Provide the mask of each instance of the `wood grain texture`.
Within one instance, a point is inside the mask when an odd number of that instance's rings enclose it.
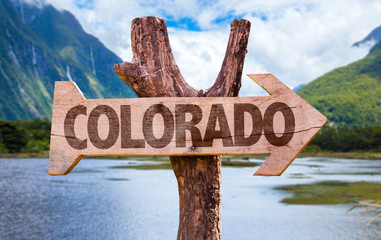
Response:
[[[163,19],[155,17],[144,17],[134,19],[132,23],[131,38],[131,43],[133,54],[133,58],[131,62],[125,62],[114,66],[115,71],[125,83],[129,85],[136,93],[140,97],[192,97],[197,96],[198,91],[191,87],[184,79],[175,61],[169,41],[166,24]]]
[[[177,98],[165,97],[134,99],[85,99],[74,82],[56,82],[53,111],[51,146],[51,165],[49,169],[50,174],[66,174],[76,161],[61,157],[66,151],[71,157],[75,156],[140,155],[162,155],[179,156],[192,155],[267,154],[271,155],[257,171],[255,175],[280,175],[291,163],[299,153],[326,122],[326,118],[271,74],[253,74],[249,76],[270,93],[270,96],[254,97],[235,97],[227,98],[211,97]],[[250,115],[248,111],[237,114],[241,106],[250,106],[256,109],[258,114]],[[70,111],[79,107],[83,110],[75,116],[69,116]],[[270,109],[275,105],[283,104],[271,114]],[[78,142],[74,144],[86,144],[81,147],[73,146],[72,140]],[[57,151],[60,157],[53,156]],[[291,123],[287,123],[287,119],[292,119]],[[67,121],[71,121],[71,125],[67,126]],[[248,142],[250,136],[255,139]],[[152,109],[159,111],[152,113]]]
[[[152,17],[146,17],[133,20],[131,32],[133,56],[132,61],[114,65],[115,72],[143,99],[85,99],[74,82],[56,82],[54,97],[49,174],[60,175],[69,173],[84,155],[169,155],[178,184],[180,201],[180,213],[178,239],[221,239],[221,154],[271,154],[254,175],[281,175],[308,143],[326,123],[326,118],[271,74],[250,74],[249,76],[267,91],[271,96],[257,97],[237,97],[241,84],[242,71],[251,23],[245,20],[234,20],[231,25],[231,31],[225,57],[219,74],[213,86],[205,90],[196,90],[186,83],[175,62],[169,42],[166,26],[163,19]]]
[[[131,63],[125,62],[114,66],[115,71],[128,85],[132,87],[139,97],[156,97],[160,96],[173,97],[201,97],[207,95],[213,97],[237,96],[241,85],[241,77],[250,29],[250,22],[242,19],[233,20],[231,27],[229,41],[223,65],[215,83],[210,90],[196,90],[187,84],[175,62],[169,42],[166,25],[163,19],[152,17],[136,18],[132,24],[131,37],[133,56]],[[220,167],[220,156],[197,157],[200,161],[194,160],[194,157],[178,157],[172,156],[171,161],[173,165],[178,166],[174,170],[179,186],[180,206],[180,214],[178,239],[221,239],[221,223],[220,178],[209,177],[215,174],[215,169]],[[217,194],[192,195],[192,189],[182,183],[185,179],[202,189],[216,188]],[[198,171],[190,171],[189,160],[195,162],[193,167],[197,166]],[[184,175],[179,174],[179,169],[188,169]],[[197,220],[197,215],[204,216],[201,220]],[[216,221],[208,221],[204,219],[213,219]],[[211,157],[217,161],[209,161]],[[198,205],[197,209],[190,207]],[[198,202],[204,202],[199,206]]]
[[[284,84],[271,74],[249,74],[248,76],[256,82],[271,95],[267,98],[272,98],[273,101],[282,102],[280,101],[287,103],[293,111],[295,115],[295,127],[293,139],[285,146],[280,148],[269,147],[267,151],[271,154],[255,173],[254,175],[263,175],[268,176],[277,175],[281,175],[313,138],[324,126],[327,122],[327,118],[308,103],[300,97]]]

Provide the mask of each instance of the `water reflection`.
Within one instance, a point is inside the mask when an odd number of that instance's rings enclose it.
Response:
[[[176,180],[172,171],[164,161],[162,166],[153,168],[150,161],[104,160],[82,160],[70,175],[64,176],[47,176],[48,159],[0,159],[0,239],[176,239],[178,223],[178,197]],[[274,187],[292,184],[304,184],[322,180],[357,181],[380,182],[381,161],[369,160],[350,160],[314,158],[296,159],[282,177],[252,177],[257,167],[223,167],[222,172],[222,199],[223,203],[222,216],[222,239],[371,239],[377,229],[373,228],[366,231],[359,231],[366,221],[353,221],[353,215],[345,215],[350,205],[322,206],[286,205],[279,201],[288,196],[285,192],[273,190]],[[251,162],[260,164],[261,160],[250,159]],[[126,168],[119,166],[136,166]]]

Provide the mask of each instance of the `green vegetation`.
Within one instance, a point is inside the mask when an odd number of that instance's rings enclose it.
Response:
[[[304,152],[319,152],[323,151],[334,152],[347,152],[351,151],[364,152],[368,151],[377,152],[381,152],[381,126],[358,128],[359,127],[349,128],[336,128],[325,126],[305,149]]]
[[[49,5],[40,8],[22,1],[23,17],[22,19],[20,1],[1,0],[0,5],[0,119],[6,120],[29,119],[51,117],[54,85],[54,81],[67,81],[71,79],[75,81],[84,94],[86,98],[121,98],[136,97],[135,93],[113,72],[113,65],[123,61],[109,50],[95,37],[86,33],[72,14],[66,11],[59,11]]]
[[[20,152],[23,147],[26,146],[27,141],[26,140],[26,132],[24,129],[17,126],[8,122],[0,121],[1,135],[1,141],[2,149],[3,151],[7,151],[7,150],[12,153],[16,152]]]
[[[381,158],[381,126],[376,127],[354,128],[341,128],[325,127],[302,152],[305,154],[314,154],[317,156],[325,156],[328,154],[335,154],[331,157],[358,158]],[[29,157],[25,153],[43,153],[41,154],[33,154],[30,156],[43,157],[47,157],[46,153],[49,149],[51,123],[46,119],[37,118],[33,120],[24,120],[8,121],[0,120],[0,151],[2,157],[7,157],[7,153],[20,153],[11,157]],[[223,157],[222,166],[255,166],[255,163],[246,161],[250,156],[243,155],[241,156],[234,156],[227,155]],[[137,157],[141,160],[167,161],[170,159],[166,156],[144,157]],[[117,156],[112,158],[124,159],[124,156]],[[267,158],[264,154],[255,158]],[[336,152],[340,152],[339,156]],[[352,152],[352,154],[345,154]]]
[[[111,168],[118,169],[128,169],[145,170],[167,170],[172,169],[172,166],[170,162],[166,162],[168,163],[154,164],[145,164],[129,165],[115,166]]]
[[[127,169],[148,170],[167,170],[172,169],[172,166],[168,159],[163,161],[159,164],[156,163],[140,164],[133,164],[117,166],[112,167],[112,168],[119,169]],[[230,159],[228,160],[223,158],[222,161],[222,167],[253,167],[258,165],[257,163],[251,162],[247,160]],[[147,160],[154,161],[155,161],[155,158],[151,157]]]
[[[301,89],[298,94],[328,118],[331,125],[339,127],[364,127],[381,126],[381,49],[376,48],[381,44],[381,40],[371,51],[368,56],[347,66],[336,69],[311,82]]]
[[[254,162],[251,162],[247,160],[234,160],[236,159],[230,160],[226,160],[222,159],[221,165],[223,166],[221,167],[253,167],[258,166],[258,164]]]
[[[380,197],[381,189],[381,183],[359,182],[352,182],[354,183],[335,181],[325,181],[312,184],[294,185],[276,188],[276,190],[281,190],[286,191],[292,193],[292,197],[283,199],[282,202],[289,204],[342,204],[351,203],[365,199],[377,199]]]
[[[348,212],[354,209],[354,208],[363,207],[363,209],[356,218],[367,216],[365,213],[372,212],[373,216],[363,228],[363,230],[369,226],[381,217],[380,197],[381,189],[381,183],[359,182],[324,181],[310,184],[293,185],[275,188],[278,190],[289,192],[293,195],[292,196],[284,199],[280,202],[288,204],[319,205],[329,205],[345,204],[358,202],[350,208]],[[374,240],[380,235],[381,231],[373,238]],[[367,199],[369,200],[362,200]]]
[[[335,158],[354,159],[381,159],[381,152],[308,152],[304,151],[298,156],[301,157],[308,157],[327,158]]]
[[[18,153],[22,152],[35,153],[40,153],[45,152],[49,150],[50,137],[50,133],[51,123],[47,119],[41,120],[39,117],[31,121],[27,120],[7,121],[0,121],[0,147],[1,153]]]

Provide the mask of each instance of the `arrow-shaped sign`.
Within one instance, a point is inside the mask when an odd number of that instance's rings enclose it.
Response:
[[[268,92],[271,96],[223,98],[151,98],[129,99],[86,99],[73,81],[56,82],[54,97],[49,165],[49,175],[63,175],[70,172],[83,156],[142,155],[208,155],[271,154],[254,175],[281,175],[303,149],[325,124],[328,119],[271,74],[251,74],[250,77]]]

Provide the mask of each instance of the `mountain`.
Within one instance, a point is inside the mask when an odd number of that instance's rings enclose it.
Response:
[[[381,39],[371,50],[369,54],[364,58],[348,65],[344,67],[338,68],[314,80],[298,91],[298,94],[316,108],[329,119],[330,123],[340,127],[349,127],[354,126],[363,127],[381,125]]]
[[[376,51],[381,50],[381,40],[379,41],[370,49],[370,53],[372,53]]]
[[[297,86],[292,89],[294,92],[297,92],[305,86],[307,85],[305,84],[301,84]]]
[[[121,98],[136,97],[135,93],[113,72],[113,65],[122,61],[119,57],[105,47],[98,39],[84,31],[79,23],[72,14],[66,11],[59,11],[50,5],[44,5],[40,6],[28,4],[22,1],[1,0],[0,7],[0,119],[10,120],[21,119],[32,119],[38,117],[45,117],[50,118],[53,99],[54,82],[74,80],[87,98]]]
[[[370,33],[362,40],[353,44],[353,46],[357,47],[363,44],[365,44],[369,42],[376,42],[376,43],[380,41],[381,39],[381,26],[380,26],[376,28]]]

